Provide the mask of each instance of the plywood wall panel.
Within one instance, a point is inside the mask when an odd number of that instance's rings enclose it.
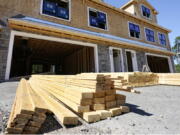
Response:
[[[127,38],[148,43],[153,44],[157,46],[161,46],[158,43],[157,32],[162,32],[168,34],[165,30],[158,28],[129,16],[123,14],[114,10],[112,10],[103,6],[96,4],[93,2],[86,0],[71,0],[71,21],[65,21],[61,19],[45,16],[40,14],[41,0],[0,0],[0,18],[6,18],[19,14],[23,14],[23,15],[41,19],[57,23],[71,26],[96,32],[104,33],[113,35],[125,38]],[[88,27],[87,8],[88,7],[92,7],[100,10],[107,13],[108,17],[108,30],[102,30],[91,27]],[[129,37],[128,25],[128,21],[134,22],[140,25],[141,31],[141,40]],[[155,32],[156,42],[154,43],[147,42],[144,35],[144,27],[147,27],[155,30]]]

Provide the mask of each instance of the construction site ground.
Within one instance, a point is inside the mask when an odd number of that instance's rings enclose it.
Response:
[[[131,108],[131,112],[127,114],[122,115],[95,123],[91,124],[83,123],[78,126],[74,127],[63,127],[51,116],[49,116],[46,123],[40,131],[40,133],[55,134],[59,133],[66,134],[176,134],[180,133],[180,87],[176,86],[168,86],[158,85],[160,86],[155,86],[136,88],[134,89],[141,91],[141,94],[136,94],[123,92],[119,92],[127,96],[127,105]],[[6,125],[11,108],[14,98],[18,82],[5,82],[0,84],[0,134],[3,133],[4,129]]]

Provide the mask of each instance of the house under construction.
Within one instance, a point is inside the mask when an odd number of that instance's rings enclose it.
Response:
[[[86,72],[123,72],[142,71],[144,66],[149,67],[151,72],[162,73],[174,72],[173,53],[171,49],[168,35],[170,31],[157,23],[157,18],[158,12],[147,0],[132,0],[120,8],[116,8],[100,0],[4,0],[0,0],[0,80],[7,80],[14,77],[24,76],[34,74],[51,72],[55,74],[63,74],[68,75]]]

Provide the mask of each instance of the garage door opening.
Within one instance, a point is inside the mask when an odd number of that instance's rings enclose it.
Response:
[[[169,62],[168,63],[168,58],[153,56],[151,56],[147,55],[147,59],[149,67],[151,71],[151,72],[158,73],[170,73]]]
[[[95,62],[94,51],[94,47],[92,47],[63,43],[50,41],[31,38],[27,38],[18,36],[16,36],[14,40],[13,54],[12,56],[11,67],[10,78],[14,77],[25,76],[33,74],[46,73],[60,74],[67,75],[76,74],[86,72],[95,72]]]

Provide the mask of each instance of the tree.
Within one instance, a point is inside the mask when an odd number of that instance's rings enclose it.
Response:
[[[180,73],[180,65],[178,64],[179,65],[175,65],[176,71],[178,73]]]
[[[178,47],[177,49],[178,46],[178,43],[180,43],[180,36],[179,36],[175,38],[174,47],[173,45],[172,50],[177,51]]]
[[[175,38],[174,45],[172,48],[173,52],[178,53],[180,50],[180,36],[179,36]],[[175,64],[180,64],[178,61],[179,57],[176,55],[173,57]],[[179,44],[179,45],[178,46],[178,44]]]

